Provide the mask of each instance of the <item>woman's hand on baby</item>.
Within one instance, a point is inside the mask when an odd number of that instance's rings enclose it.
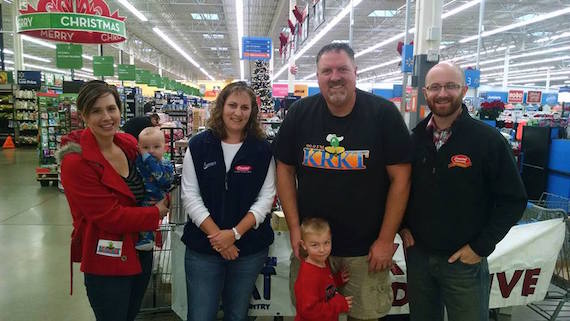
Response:
[[[341,270],[341,278],[344,284],[348,283],[348,282],[350,278],[350,273],[348,269],[348,267],[344,266]]]
[[[212,248],[219,252],[222,250],[226,249],[233,245],[235,241],[235,236],[233,231],[228,229],[224,230],[221,230],[213,234],[209,235],[208,235]]]
[[[159,214],[161,219],[165,217],[168,213],[169,209],[168,205],[168,201],[167,197],[165,197],[157,203],[155,205],[159,210]]]
[[[353,301],[353,297],[351,296],[346,296],[345,299],[348,305],[349,311],[352,307]]]
[[[231,245],[229,248],[220,251],[220,255],[226,260],[234,260],[238,258],[239,254],[239,250],[235,245]]]

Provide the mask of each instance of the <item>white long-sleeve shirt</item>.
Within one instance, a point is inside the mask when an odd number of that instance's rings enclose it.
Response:
[[[188,148],[184,158],[181,185],[181,193],[183,205],[186,213],[191,220],[198,228],[210,214],[204,203],[200,194],[200,190],[190,149]],[[256,200],[249,210],[254,215],[256,223],[253,229],[257,229],[259,225],[264,221],[266,216],[271,210],[276,191],[275,186],[275,162],[272,158],[263,184]],[[222,142],[222,147],[224,158],[226,173],[230,170],[232,162],[242,144],[230,144]]]

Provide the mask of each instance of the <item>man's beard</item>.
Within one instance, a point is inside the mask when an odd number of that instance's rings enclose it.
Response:
[[[462,101],[463,99],[460,95],[455,98],[451,97],[442,98],[438,98],[427,100],[428,105],[430,109],[433,114],[439,117],[447,117],[454,114],[459,109],[462,107]],[[449,107],[436,107],[436,103],[451,103]]]
[[[348,91],[346,87],[346,82],[344,81],[338,81],[336,82],[329,82],[328,86],[329,86],[328,98],[330,102],[331,103],[335,105],[341,105],[345,103],[348,97]],[[338,85],[342,85],[345,86],[341,89],[331,89],[329,88],[333,87]]]

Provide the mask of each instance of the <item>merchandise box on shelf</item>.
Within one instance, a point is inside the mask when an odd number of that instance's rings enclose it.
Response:
[[[14,122],[13,126],[15,131],[15,142],[20,146],[33,145],[37,145],[38,141],[38,124],[37,126],[38,112],[37,99],[36,95],[37,93],[35,89],[27,87],[21,87],[18,89],[14,90]]]
[[[12,85],[6,84],[0,86],[0,147],[4,142],[4,141],[8,136],[12,136],[15,134],[14,127],[14,100],[13,89]]]

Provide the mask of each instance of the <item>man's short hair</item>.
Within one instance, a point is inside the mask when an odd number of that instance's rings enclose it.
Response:
[[[156,113],[151,114],[149,117],[151,120],[156,120],[157,123],[161,122],[160,121],[160,116]]]
[[[355,54],[353,50],[348,44],[344,43],[331,43],[326,45],[320,49],[317,55],[316,60],[317,66],[322,55],[329,52],[336,52],[343,51],[348,55],[354,65],[355,63]]]
[[[307,234],[318,234],[326,232],[330,232],[330,227],[328,223],[325,219],[321,218],[305,218],[302,223],[300,228],[301,232],[301,238],[304,239]]]

